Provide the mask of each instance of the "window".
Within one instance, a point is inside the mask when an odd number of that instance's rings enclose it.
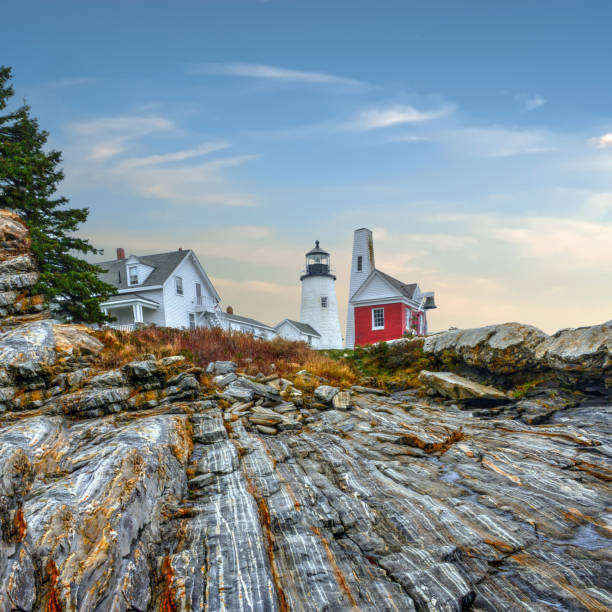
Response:
[[[372,329],[384,329],[384,308],[376,308],[372,310]]]
[[[182,296],[183,294],[183,282],[182,277],[178,276],[175,277],[175,282],[176,294]]]
[[[362,271],[362,268],[363,260],[362,256],[358,256],[357,259],[357,271]]]
[[[129,266],[128,269],[129,285],[137,285],[138,283],[138,267],[136,266]]]
[[[328,304],[328,297],[326,296],[321,296],[321,307],[323,308],[327,308]]]
[[[195,329],[196,327],[196,323],[195,314],[193,313],[189,313],[189,328],[191,329]]]
[[[118,272],[118,284],[121,284],[122,280],[121,273],[120,269]]]

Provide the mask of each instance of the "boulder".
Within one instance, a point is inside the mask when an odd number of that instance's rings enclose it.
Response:
[[[342,410],[346,410],[350,408],[351,404],[351,395],[349,391],[340,391],[333,397],[332,402],[332,406],[336,409]]]
[[[231,361],[218,361],[214,362],[210,362],[207,367],[206,370],[207,373],[211,373],[219,375],[222,374],[227,374],[231,372],[235,372],[237,368],[237,364]]]
[[[536,367],[540,364],[536,351],[537,347],[549,336],[536,327],[517,323],[506,323],[478,328],[453,330],[430,336],[424,341],[423,351],[439,358],[449,355],[469,366],[485,369],[494,373],[509,374]]]
[[[510,401],[507,394],[493,387],[480,384],[458,375],[450,372],[433,372],[424,370],[419,373],[419,380],[427,386],[433,389],[439,394],[451,399],[464,401],[467,400],[491,400],[497,402],[501,402]]]
[[[315,389],[314,394],[315,399],[322,403],[327,404],[331,403],[334,398],[340,391],[337,387],[335,387],[328,385],[320,385]]]
[[[595,326],[561,330],[549,337],[539,344],[535,352],[536,358],[541,366],[555,370],[594,375],[600,375],[606,371],[612,370],[612,320]]]

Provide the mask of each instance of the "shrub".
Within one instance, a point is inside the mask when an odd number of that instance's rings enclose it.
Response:
[[[105,346],[98,364],[106,368],[117,368],[130,361],[141,358],[145,354],[152,354],[159,358],[174,355],[182,355],[195,365],[205,367],[210,361],[227,360],[235,361],[240,371],[253,375],[261,372],[267,375],[274,374],[292,377],[299,369],[306,369],[314,375],[327,379],[331,384],[345,386],[355,383],[359,377],[359,371],[350,362],[334,360],[323,352],[314,350],[304,343],[277,338],[270,340],[258,339],[251,335],[233,331],[228,332],[218,328],[199,328],[188,330],[150,326],[130,332],[125,332],[109,329],[93,332]]]

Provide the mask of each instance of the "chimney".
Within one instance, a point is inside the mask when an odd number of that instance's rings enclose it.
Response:
[[[119,262],[119,260],[123,260],[127,257],[125,257],[125,252],[124,248],[117,248],[116,251],[116,257]]]
[[[226,311],[227,314],[234,314],[234,312],[232,306],[227,306]]]
[[[183,248],[182,250],[182,247],[179,247],[178,250],[180,252],[182,252]]]

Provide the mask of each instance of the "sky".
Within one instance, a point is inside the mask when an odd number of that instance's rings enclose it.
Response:
[[[112,259],[118,246],[135,255],[189,248],[195,251],[226,305],[269,324],[299,316],[300,276],[305,254],[317,240],[332,254],[342,325],[345,321],[353,230],[365,226],[373,230],[377,268],[435,294],[438,310],[428,312],[431,331],[516,320],[549,331],[612,320],[612,3],[607,0],[470,1],[356,0],[41,1],[29,0],[4,6],[0,63],[13,67],[16,102],[26,98],[42,127],[50,132],[49,145],[63,152],[65,179],[59,191],[75,206],[90,208],[90,217],[80,233]]]

